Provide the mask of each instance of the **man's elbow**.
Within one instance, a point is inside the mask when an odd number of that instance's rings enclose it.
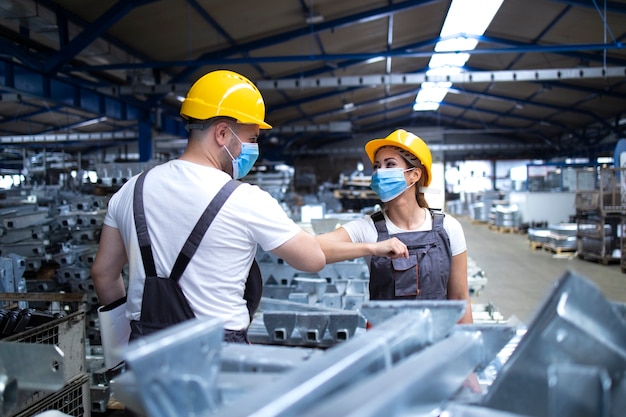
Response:
[[[323,251],[320,250],[316,255],[313,264],[313,268],[314,270],[310,272],[318,272],[322,270],[326,265],[326,257]]]
[[[326,258],[324,254],[321,250],[316,251],[310,251],[306,256],[302,257],[295,262],[289,264],[293,267],[301,271],[313,273],[321,271],[326,265]]]

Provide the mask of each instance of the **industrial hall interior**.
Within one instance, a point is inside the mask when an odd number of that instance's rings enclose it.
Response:
[[[626,405],[626,0],[0,0],[0,416],[291,417],[335,416],[382,417],[621,417]],[[152,329],[148,317],[168,315],[172,299],[181,299],[190,314]]]

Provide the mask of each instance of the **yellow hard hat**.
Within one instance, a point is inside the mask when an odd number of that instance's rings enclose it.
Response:
[[[426,179],[423,185],[428,186],[431,181],[432,155],[426,143],[419,137],[402,129],[398,129],[393,132],[383,139],[374,139],[365,144],[365,150],[372,164],[374,164],[376,152],[383,146],[391,146],[398,147],[405,150],[417,158],[425,168],[426,172]]]
[[[200,120],[205,120],[218,116],[226,116],[236,119],[239,123],[248,124],[256,124],[262,129],[271,129],[272,127],[264,121],[265,115],[265,104],[260,92],[254,84],[247,78],[235,72],[227,70],[217,70],[205,74],[192,85],[181,107],[180,113],[182,117]]]

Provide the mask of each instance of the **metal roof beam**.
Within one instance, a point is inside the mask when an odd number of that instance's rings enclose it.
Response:
[[[208,65],[232,65],[268,63],[332,61],[351,60],[359,62],[380,58],[394,58],[398,57],[411,58],[429,57],[439,54],[462,53],[468,52],[463,50],[451,51],[419,51],[393,50],[386,51],[338,54],[321,54],[266,56],[233,58],[229,58],[222,55],[212,58],[201,58],[195,60],[147,62],[132,64],[114,64],[77,67],[71,68],[70,71],[81,72],[87,72],[129,69],[167,67],[183,67],[187,68]],[[472,55],[486,54],[490,55],[520,53],[559,53],[584,50],[593,51],[621,50],[626,48],[626,45],[621,42],[613,43],[578,44],[558,45],[533,45],[475,49],[471,51]],[[175,84],[186,77],[174,76],[171,82]],[[585,59],[596,60],[593,56],[585,55]]]
[[[626,76],[626,67],[611,67],[605,68],[596,67],[592,68],[575,68],[524,70],[492,71],[471,71],[454,75],[442,76],[428,75],[421,73],[365,75],[361,76],[345,76],[298,78],[286,78],[274,80],[258,80],[254,82],[260,90],[300,89],[307,88],[334,88],[367,87],[385,85],[418,85],[428,81],[432,82],[443,81],[457,83],[462,83],[552,81],[557,80],[621,77]],[[192,83],[179,83],[177,84],[163,84],[151,86],[143,85],[100,87],[98,91],[106,94],[123,95],[184,94],[190,87]]]
[[[308,36],[322,31],[329,30],[348,25],[372,20],[387,16],[391,14],[421,6],[427,4],[435,2],[435,0],[408,0],[401,3],[392,4],[379,8],[359,13],[345,17],[317,24],[309,25],[290,31],[281,33],[261,39],[241,44],[205,54],[198,58],[195,63],[188,63],[184,65],[187,67],[171,80],[175,83],[188,78],[200,67],[206,64],[205,60],[213,63],[223,57],[239,54],[289,41],[302,36]]]
[[[600,6],[604,9],[606,7],[607,12],[612,12],[617,13],[626,14],[626,4],[622,3],[615,2],[609,1],[602,1]],[[585,0],[552,0],[550,1],[576,6],[590,8],[597,8],[597,2],[593,1]]]
[[[138,133],[134,131],[121,131],[119,132],[78,133],[60,134],[28,135],[0,136],[0,143],[5,144],[30,144],[39,143],[43,144],[50,143],[69,142],[74,141],[79,142],[109,140],[132,139],[138,139]]]
[[[99,37],[129,12],[136,7],[155,1],[156,0],[120,0],[110,8],[96,20],[72,40],[57,53],[46,61],[44,65],[44,72],[49,74],[57,72],[60,68],[74,57],[97,38]]]
[[[449,152],[495,150],[507,151],[526,150],[540,150],[549,148],[544,144],[535,144],[493,143],[477,143],[455,144],[435,144],[429,144],[429,149],[433,152]],[[311,155],[325,155],[331,153],[334,155],[360,155],[363,151],[363,147],[351,146],[353,147],[338,147],[310,149],[304,149],[285,151],[289,156]]]
[[[553,53],[585,61],[594,62],[605,63],[605,57],[597,54],[586,54],[579,52],[585,50],[592,51],[603,50],[605,49],[588,48],[582,47],[578,49],[575,47],[570,47],[559,49],[551,49],[560,45],[547,45],[531,44],[520,42],[514,40],[484,35],[476,38],[480,41],[478,42],[493,43],[509,46],[508,50],[515,53],[518,48],[520,53],[528,53],[539,52],[544,53],[546,52]],[[606,57],[606,63],[613,66],[617,66],[626,65],[626,60],[609,57]],[[625,47],[620,40],[610,43],[605,42],[605,45],[612,45],[615,47],[607,47],[606,50],[622,49]],[[481,47],[476,50],[480,51]],[[475,50],[470,53],[474,54]]]
[[[598,68],[574,68],[527,70],[490,71],[476,71],[466,72],[454,75],[441,76],[421,74],[400,74],[333,77],[299,78],[272,80],[261,80],[256,82],[259,90],[317,88],[326,88],[387,85],[418,85],[424,82],[437,82],[441,81],[458,83],[509,82],[578,79],[617,77],[626,77],[626,67]]]

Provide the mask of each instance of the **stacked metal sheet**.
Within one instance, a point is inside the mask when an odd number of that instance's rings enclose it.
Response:
[[[575,250],[577,246],[577,223],[561,223],[559,224],[553,224],[549,225],[550,234],[548,238],[548,244],[557,248]]]
[[[550,230],[546,228],[529,228],[527,233],[528,241],[540,244],[548,243],[550,234],[551,234]]]
[[[577,237],[578,225],[575,223],[560,223],[558,224],[549,224],[546,229],[534,228],[529,228],[528,233],[528,238],[530,242],[535,242],[546,246],[553,249],[570,250],[577,250]]]
[[[499,227],[514,228],[518,227],[520,223],[519,209],[517,205],[513,204],[499,204],[495,206],[495,225]]]

